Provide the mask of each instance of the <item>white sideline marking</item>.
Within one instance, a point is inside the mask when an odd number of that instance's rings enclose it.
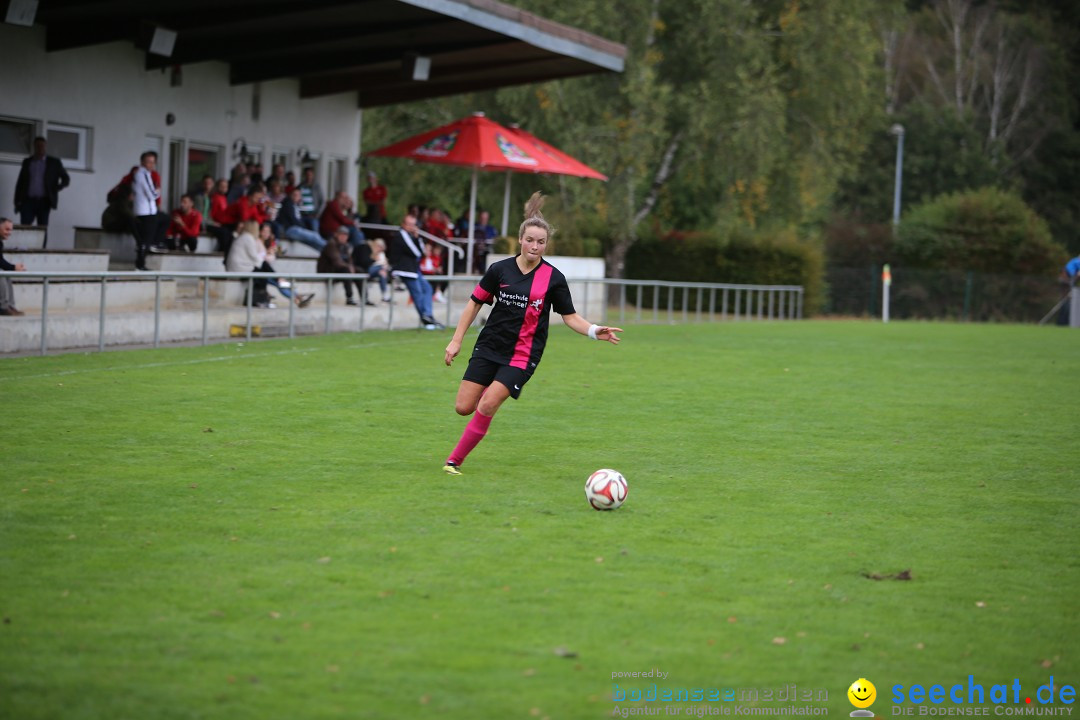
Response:
[[[157,362],[99,368],[92,368],[60,371],[48,373],[4,377],[5,381],[58,377],[89,373],[121,371],[192,365],[206,363],[279,356],[298,354],[304,354],[318,352],[319,348],[298,349],[241,354],[172,362]],[[370,348],[386,346],[398,346],[416,343],[420,338],[396,342],[377,342],[351,345],[344,348],[349,350]]]

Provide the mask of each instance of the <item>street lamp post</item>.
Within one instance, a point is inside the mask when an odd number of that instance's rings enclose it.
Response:
[[[895,171],[894,196],[893,209],[893,221],[894,227],[899,224],[900,216],[901,189],[902,177],[903,155],[903,150],[905,130],[901,124],[897,123],[891,126],[890,133],[897,136],[897,151]]]

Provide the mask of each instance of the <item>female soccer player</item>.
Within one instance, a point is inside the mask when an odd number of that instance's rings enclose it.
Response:
[[[575,312],[567,282],[563,274],[542,258],[554,230],[540,212],[544,199],[537,191],[526,204],[524,221],[519,228],[519,255],[491,264],[475,289],[461,316],[453,337],[446,349],[444,361],[448,367],[460,351],[464,336],[483,304],[494,303],[485,326],[479,335],[457,394],[455,411],[462,416],[472,416],[459,441],[443,468],[448,475],[461,475],[460,467],[467,456],[486,434],[493,416],[508,397],[517,398],[540,362],[547,339],[550,309],[560,313],[568,327],[589,338],[618,344],[620,328],[592,324]]]

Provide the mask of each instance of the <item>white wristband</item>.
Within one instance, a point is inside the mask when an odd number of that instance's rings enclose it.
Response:
[[[597,332],[601,327],[595,324],[591,324],[588,330],[587,334],[590,339],[597,340]]]

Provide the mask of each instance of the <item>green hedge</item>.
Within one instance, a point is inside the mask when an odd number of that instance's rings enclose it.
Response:
[[[794,231],[788,229],[770,232],[757,232],[741,229],[728,234],[671,232],[660,237],[642,237],[631,248],[627,255],[625,276],[630,279],[653,279],[674,281],[751,284],[801,285],[804,289],[804,314],[814,314],[823,306],[824,253],[813,242],[798,238]]]
[[[909,267],[971,271],[976,272],[1055,276],[1068,257],[1065,248],[1053,240],[1046,222],[1025,204],[1018,195],[995,188],[990,187],[941,196],[914,208],[900,223],[894,249],[897,263]]]

